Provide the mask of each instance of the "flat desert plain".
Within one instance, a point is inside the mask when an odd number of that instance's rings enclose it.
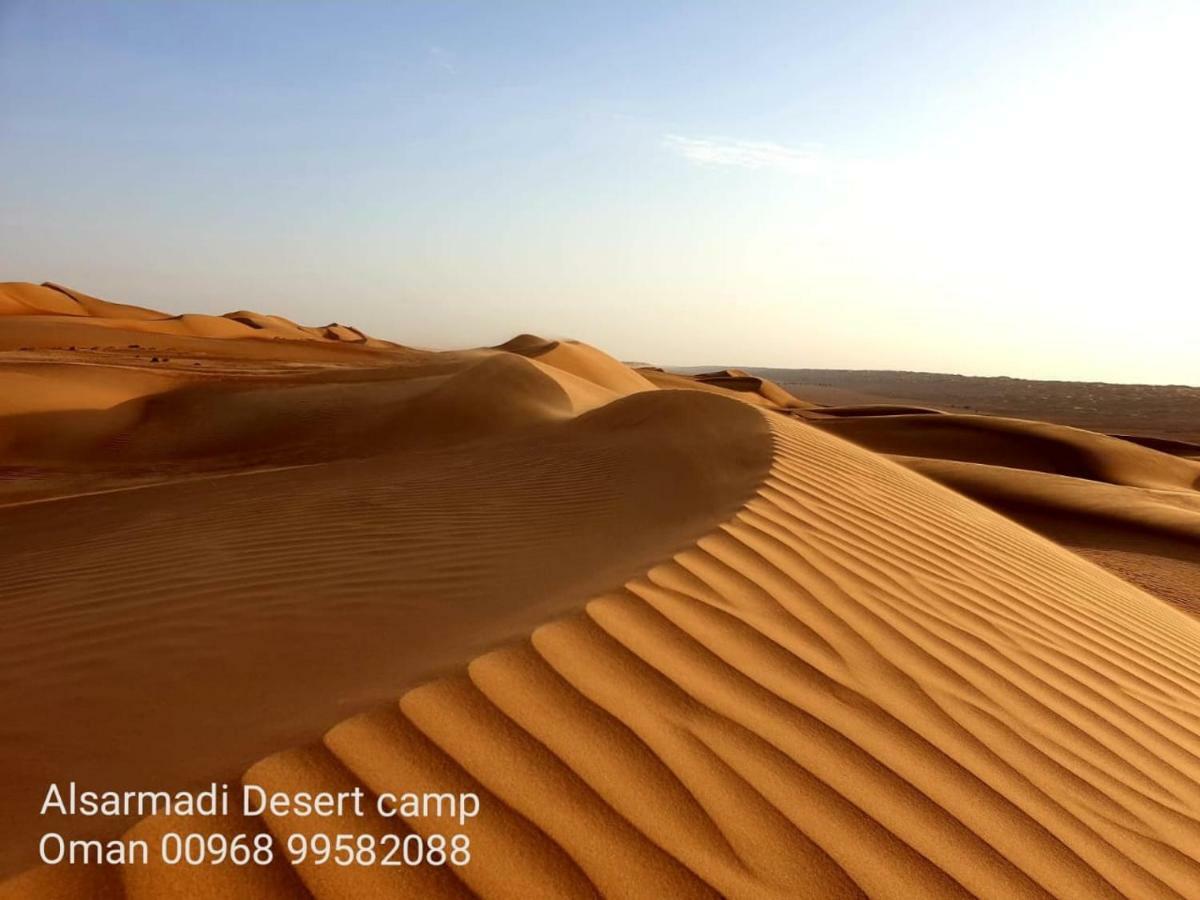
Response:
[[[1133,440],[1062,424],[909,404],[832,402],[736,369],[691,376],[627,366],[587,344],[522,335],[498,347],[435,353],[369,337],[349,326],[304,327],[270,314],[180,315],[104,301],[55,284],[0,286],[0,535],[0,898],[49,897],[998,897],[1200,897],[1200,463],[1183,440]],[[48,784],[76,782],[82,790],[194,790],[215,780],[282,791],[471,792],[481,798],[467,866],[329,866],[277,856],[271,865],[38,865],[38,835],[139,839],[173,831],[268,834],[279,844],[313,824],[287,815],[78,819],[38,815]],[[435,816],[343,817],[337,831],[405,835],[443,828]]]

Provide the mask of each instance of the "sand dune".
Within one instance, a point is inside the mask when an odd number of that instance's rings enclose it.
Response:
[[[770,460],[765,423],[748,407],[694,393],[640,393],[586,412],[566,390],[521,356],[490,355],[422,392],[391,419],[373,390],[343,412],[343,420],[376,423],[371,429],[330,433],[336,423],[305,420],[306,389],[242,392],[153,409],[117,452],[129,460],[151,450],[164,457],[244,448],[269,437],[275,450],[305,429],[372,459],[299,464],[227,477],[192,478],[0,508],[7,543],[0,560],[6,628],[0,640],[0,705],[5,711],[4,750],[0,789],[19,808],[30,809],[47,779],[187,786],[220,772],[228,776],[270,748],[318,733],[333,720],[534,626],[674,552],[710,527],[714,514],[730,515],[749,494]],[[47,824],[27,815],[2,825],[7,864],[29,861],[32,835]],[[404,448],[364,446],[391,429]],[[124,748],[118,756],[96,755],[97,743]],[[280,430],[289,417],[298,424],[294,433]],[[37,672],[37,693],[23,686]]]
[[[1056,423],[1092,431],[1200,443],[1200,387],[1180,385],[1151,385],[1032,380],[1001,376],[985,377],[916,372],[783,369],[755,369],[753,373],[768,376],[799,396],[822,405],[893,404],[933,408],[955,413],[979,414]]]
[[[242,310],[221,316],[187,314],[171,315],[146,308],[105,301],[56,284],[0,283],[0,316],[26,317],[31,316],[49,317],[58,316],[85,318],[90,327],[140,333],[232,339],[289,340],[316,340],[353,343],[381,347],[394,345],[370,338],[358,330],[335,323],[318,328],[300,326],[284,318]]]
[[[971,463],[932,459],[898,458],[909,467],[999,511],[1046,536],[1081,553],[1131,581],[1200,617],[1200,491],[1168,491],[1104,484],[1078,478]]]
[[[975,462],[1061,474],[1110,483],[1149,488],[1190,490],[1200,487],[1200,464],[1106,435],[1061,425],[989,416],[932,413],[926,414],[845,416],[827,420],[814,420],[812,424],[881,453]]]
[[[348,380],[306,377],[268,380],[233,390],[223,379],[192,382],[168,391],[149,392],[85,416],[76,409],[10,420],[8,458],[17,461],[68,459],[99,461],[113,459],[154,461],[270,459],[289,462],[321,461],[340,456],[368,455],[417,444],[445,445],[460,439],[505,431],[515,426],[571,416],[616,397],[593,386],[578,384],[570,377],[557,380],[518,356],[492,355],[463,364],[461,370],[448,374],[429,374],[429,368],[411,366]],[[79,433],[79,440],[63,439],[71,429]]]
[[[886,411],[891,407],[839,408],[804,413],[813,425],[888,454],[905,465],[1011,517],[1191,613],[1200,614],[1200,466],[1178,450],[1191,446],[1179,441],[1110,436],[1064,426],[1013,419],[932,412],[928,415]]]
[[[105,301],[53,283],[38,285],[26,283],[0,283],[0,315],[56,315],[89,317],[99,319],[136,320],[149,321],[169,318],[167,314],[136,306]]]
[[[356,331],[264,342],[177,324],[157,335],[171,360],[155,369],[137,347],[72,353],[52,346],[0,357],[0,380],[39,387],[0,411],[0,462],[14,474],[1,493],[0,790],[13,812],[0,823],[0,897],[997,897],[1196,897],[1200,866],[1200,622],[987,506],[1058,525],[1057,541],[1095,529],[1152,547],[1193,546],[1200,510],[1193,462],[1118,438],[1016,420],[872,409],[829,413],[728,372],[698,381],[625,366],[591,346],[524,335],[498,347],[443,354],[353,340]],[[433,834],[461,829],[447,817],[150,817],[137,822],[63,822],[35,815],[48,780],[77,780],[85,786],[177,789],[236,778],[271,790],[474,791],[481,797],[469,866],[384,868],[312,865],[30,867],[44,830],[150,838],[168,831],[267,833]],[[23,288],[10,292],[9,339],[87,318],[56,298]],[[287,330],[278,320],[240,311],[228,324],[251,331]],[[1140,552],[1124,543],[1107,562],[1115,570]]]
[[[643,367],[636,370],[655,386],[661,389],[682,389],[706,392],[735,399],[763,408],[777,410],[806,410],[816,406],[794,396],[769,380],[752,376],[727,376],[728,371],[695,377],[671,373],[655,368]]]
[[[1192,442],[1164,438],[1122,434],[1113,434],[1112,436],[1170,454],[1192,459],[1200,459],[1200,444]]]
[[[799,409],[808,408],[813,405],[797,398],[781,387],[768,379],[750,374],[740,369],[727,369],[695,375],[694,380],[700,384],[714,386],[732,391],[757,395],[777,407]]]
[[[358,330],[335,323],[320,327],[304,327],[278,316],[269,316],[243,310],[222,316],[202,315],[172,315],[151,309],[106,301],[54,284],[0,283],[0,355],[12,350],[31,354],[35,362],[45,353],[144,350],[146,363],[154,351],[173,351],[181,356],[211,354],[221,358],[268,359],[286,360],[290,363],[354,361],[357,366],[367,361],[361,350],[386,351],[400,349],[393,343],[366,336]],[[214,347],[209,341],[218,341],[221,348]]]
[[[476,860],[459,870],[399,874],[312,867],[272,876],[270,896],[404,895],[459,896],[466,889],[487,896],[853,896],[1190,896],[1200,877],[1200,758],[1200,626],[1112,576],[972,503],[870,454],[774,417],[772,466],[753,497],[732,518],[675,556],[588,603],[583,613],[535,629],[530,639],[478,657],[463,672],[406,692],[397,708],[369,713],[331,729],[319,745],[270,757],[247,771],[247,782],[289,788],[358,784],[377,792],[416,783],[480,792],[485,812],[472,826]],[[134,897],[238,887],[234,873],[163,868],[124,873],[125,891]],[[283,836],[293,825],[269,818],[255,825]],[[343,828],[384,828],[383,823],[348,821]],[[151,819],[133,833],[167,826]]]
[[[620,394],[649,390],[655,387],[641,375],[599,350],[576,341],[548,341],[526,333],[500,345],[497,349],[524,356]]]
[[[908,406],[897,404],[861,404],[859,405],[829,406],[818,407],[813,416],[822,417],[828,416],[839,417],[886,416],[924,414],[943,414],[942,410],[926,407]]]

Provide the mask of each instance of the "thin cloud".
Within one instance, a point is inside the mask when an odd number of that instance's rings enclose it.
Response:
[[[729,166],[754,170],[770,169],[801,175],[820,175],[829,173],[829,163],[818,150],[811,148],[794,148],[771,142],[761,142],[714,138],[692,138],[669,134],[664,136],[662,143],[665,148],[696,164],[707,166]]]
[[[428,57],[431,64],[435,67],[450,74],[457,74],[457,65],[455,55],[448,50],[440,46],[435,45],[428,48]]]

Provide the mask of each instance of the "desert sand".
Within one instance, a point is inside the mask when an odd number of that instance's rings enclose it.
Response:
[[[1118,437],[1062,425],[1009,418],[875,405],[820,408],[807,414],[811,424],[879,452],[1022,523],[1188,611],[1200,616],[1200,461],[1178,453],[1174,442]]]
[[[773,380],[792,393],[823,406],[887,404],[934,408],[955,413],[977,413],[1047,422],[1150,441],[1153,447],[1200,457],[1200,385],[1158,385],[1075,382],[896,371],[753,368],[753,374]]]
[[[917,409],[828,407],[737,369],[695,378],[626,366],[590,345],[523,335],[497,347],[442,353],[403,347],[338,324],[315,328],[244,310],[225,316],[173,316],[46,285],[0,287],[0,712],[0,898],[33,897],[1035,897],[1200,897],[1200,621],[1195,594],[1200,525],[1200,462],[1153,446],[1060,425]],[[308,824],[282,815],[110,822],[50,822],[36,814],[47,782],[74,780],[89,788],[192,789],[217,778],[280,790],[475,791],[481,798],[469,866],[380,869],[321,865],[36,867],[36,836],[46,830],[136,838],[176,830],[269,833],[279,840]],[[438,831],[437,818],[366,818],[339,820],[336,830],[372,834]]]

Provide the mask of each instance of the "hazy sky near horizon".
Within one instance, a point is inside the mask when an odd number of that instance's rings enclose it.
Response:
[[[1195,96],[1200,83],[1200,4],[1167,2],[489,3],[77,0],[0,0],[0,280],[59,281],[97,295],[182,313],[254,308],[311,324],[339,320],[406,344],[441,347],[493,344],[522,331],[581,338],[625,359],[662,363],[901,369],[1089,380],[1200,384],[1200,135]]]

